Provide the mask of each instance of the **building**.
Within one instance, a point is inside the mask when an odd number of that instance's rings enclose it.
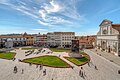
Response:
[[[70,48],[72,44],[72,40],[74,39],[75,35],[75,33],[73,32],[56,32],[44,34],[27,34],[26,32],[23,34],[14,34],[0,35],[0,47],[3,48],[5,47],[5,44],[8,39],[11,39],[13,43],[13,47],[24,46],[36,46],[43,47],[47,46],[54,47],[66,48]]]
[[[79,48],[81,49],[85,49],[83,48],[87,49],[90,49],[95,47],[96,43],[96,36],[83,36],[77,39],[79,39]]]
[[[115,55],[120,56],[120,24],[113,24],[113,22],[109,20],[103,20],[101,24],[99,25],[100,27],[99,32],[97,34],[97,48],[101,50],[101,51],[105,51],[109,53],[111,53]]]
[[[70,48],[72,43],[71,41],[74,39],[75,35],[75,33],[73,32],[55,32],[51,33],[47,33],[47,45],[52,46],[50,47],[55,47],[66,48]]]
[[[20,46],[24,46],[26,43],[26,39],[20,34],[11,34],[7,35],[0,35],[0,47],[5,47],[5,43],[9,40],[11,39],[13,43],[13,47]]]
[[[13,43],[13,47],[22,46],[34,45],[34,36],[36,35],[32,35],[30,34],[25,33],[23,34],[10,34],[4,35],[0,35],[0,48],[4,48],[6,44],[7,41],[11,39],[11,40]]]
[[[30,46],[34,45],[35,42],[34,37],[35,36],[37,35],[35,34],[27,34],[26,31],[23,35],[22,33],[22,36],[25,40],[25,45]]]
[[[34,36],[35,40],[35,44],[36,46],[43,47],[47,46],[47,35],[45,34],[41,35],[43,34],[36,34],[38,35]]]

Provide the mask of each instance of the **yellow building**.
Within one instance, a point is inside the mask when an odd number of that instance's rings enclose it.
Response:
[[[34,36],[36,35],[28,34],[25,32],[23,35],[23,36],[26,40],[26,45],[34,45]]]

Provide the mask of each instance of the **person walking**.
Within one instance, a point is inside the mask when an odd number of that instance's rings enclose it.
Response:
[[[46,69],[44,71],[46,76]]]
[[[14,57],[13,60],[14,61],[17,59]]]
[[[15,65],[13,72],[16,73],[17,73],[17,67]]]
[[[29,66],[33,65],[31,64],[33,63],[29,63]]]
[[[47,75],[46,74],[46,68],[43,72],[43,76]]]
[[[41,63],[39,67],[40,69],[41,70],[42,70],[42,66]]]
[[[88,60],[88,65],[90,68],[90,62]]]
[[[59,57],[61,56],[60,54]]]
[[[74,69],[74,66],[71,66],[72,69]]]
[[[36,68],[38,68],[38,64],[36,64]]]
[[[98,70],[97,66],[95,64],[95,69]]]
[[[82,72],[82,71],[80,69],[79,74],[80,77]]]
[[[24,73],[24,69],[22,69],[22,75]]]

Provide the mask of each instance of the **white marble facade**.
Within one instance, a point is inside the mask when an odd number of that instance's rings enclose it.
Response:
[[[120,33],[119,28],[120,30],[120,24],[112,24],[112,21],[107,20],[103,20],[101,24],[100,23],[100,28],[98,33],[97,34],[97,48],[103,51],[110,52],[108,53],[113,53],[115,55],[120,56],[120,48],[119,50],[120,46],[120,36],[119,31]]]

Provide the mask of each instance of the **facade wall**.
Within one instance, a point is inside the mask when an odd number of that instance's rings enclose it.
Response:
[[[34,37],[35,38],[35,42],[36,46],[38,46],[42,47],[47,45],[47,35],[42,35],[40,34]]]
[[[48,33],[47,36],[47,44],[50,45],[57,46],[62,48],[67,47],[71,47],[72,43],[71,40],[73,40],[75,36],[75,33],[71,32],[55,32],[53,33]]]
[[[107,20],[104,20],[100,25],[100,29],[97,35],[97,48],[103,51],[105,51],[113,54],[118,56],[119,54],[120,56],[120,49],[119,51],[120,45],[120,40],[119,36],[120,36],[118,31],[117,30],[113,28],[112,24],[113,23]]]

